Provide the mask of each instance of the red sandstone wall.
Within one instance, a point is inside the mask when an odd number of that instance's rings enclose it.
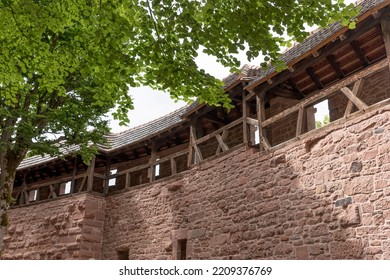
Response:
[[[1,259],[78,259],[101,258],[102,230],[104,219],[104,198],[88,194],[81,194],[65,196],[33,205],[14,208],[9,211],[10,225],[7,233],[4,239],[4,252]]]
[[[201,164],[182,174],[166,180],[134,188],[128,191],[106,197],[103,254],[104,259],[116,259],[118,251],[129,250],[129,259],[175,259],[178,239],[187,239],[187,257],[191,259],[384,259],[390,259],[390,122],[390,105],[381,111],[368,113],[364,116],[339,124],[333,124],[311,134],[301,141],[295,141],[269,154],[260,153],[253,149],[241,148],[222,157]]]

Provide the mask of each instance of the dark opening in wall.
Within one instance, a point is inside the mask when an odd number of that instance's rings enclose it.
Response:
[[[186,260],[187,258],[187,252],[186,254],[187,248],[187,239],[179,239],[177,245],[177,259],[180,260]]]
[[[124,249],[122,250],[117,250],[118,261],[119,260],[129,260],[129,251],[128,249]]]

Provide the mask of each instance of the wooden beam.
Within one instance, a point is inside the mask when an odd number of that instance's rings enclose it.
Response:
[[[223,140],[220,134],[216,134],[215,136],[217,140],[219,145],[223,151],[225,151],[229,150],[229,148]]]
[[[383,38],[387,55],[389,66],[390,68],[390,16],[386,16],[380,21],[382,32]]]
[[[337,63],[334,55],[330,55],[326,57],[326,58],[328,62],[334,70],[339,78],[341,79],[345,77],[345,75],[341,69],[338,63]]]
[[[248,127],[246,121],[246,117],[247,119],[249,109],[245,98],[245,95],[242,95],[242,106],[243,128],[243,142],[247,145],[249,141],[248,140]],[[219,150],[218,148],[217,152]]]
[[[294,106],[262,122],[262,127],[265,127],[270,124],[298,110],[301,106],[305,107],[325,98],[344,87],[368,75],[376,72],[383,69],[384,67],[388,66],[387,60],[383,60],[379,62],[371,65],[352,75],[345,79],[340,81],[336,84],[329,86],[318,93],[312,96],[305,99],[301,102]]]
[[[256,96],[257,112],[257,124],[258,128],[259,144],[259,151],[263,149],[267,151],[269,150],[271,146],[265,137],[263,129],[262,124],[265,118],[264,96],[266,94],[261,94],[261,96],[260,97],[258,93]]]
[[[153,141],[151,149],[151,153],[149,163],[150,166],[148,172],[150,182],[155,181],[155,167],[157,160],[157,143]]]
[[[170,159],[171,169],[171,173],[172,175],[177,174],[177,166],[175,158],[171,157]]]
[[[87,169],[87,175],[88,179],[87,184],[87,191],[90,192],[92,191],[93,187],[94,172],[96,157],[93,157]]]
[[[291,85],[294,90],[296,96],[299,100],[304,98],[305,96],[302,91],[298,86],[295,81],[291,78],[286,81]]]
[[[366,67],[369,65],[369,61],[368,60],[362,51],[360,47],[356,41],[351,41],[350,44],[354,52],[365,68]]]
[[[125,188],[130,187],[131,185],[131,176],[130,172],[126,172],[125,179]]]
[[[76,183],[75,176],[77,175],[78,161],[78,157],[76,156],[74,160],[74,165],[72,173],[71,188],[70,193],[74,193],[75,191],[75,181]]]
[[[362,100],[355,96],[353,92],[348,88],[346,87],[344,87],[340,89],[348,98],[351,101],[357,106],[359,110],[364,110],[368,108],[367,104],[362,101]]]
[[[296,135],[297,137],[302,134],[303,128],[304,109],[304,107],[300,107],[298,113],[297,125],[296,130]]]
[[[111,168],[111,157],[109,156],[107,156],[106,168],[105,171],[104,188],[104,194],[106,194],[108,193],[109,181],[110,174]]]
[[[355,83],[352,91],[354,95],[358,97],[361,89],[362,87],[362,79],[358,80]],[[351,113],[353,106],[354,103],[350,100],[348,100],[348,105],[347,103],[346,109],[344,115],[344,116],[348,116]]]
[[[224,129],[226,130],[223,130],[221,138],[224,143],[227,139],[228,134],[229,130],[228,129]],[[216,154],[219,154],[221,150],[221,146],[219,144],[217,148]],[[217,135],[219,135],[218,133]]]
[[[317,75],[315,73],[314,69],[312,67],[308,67],[306,70],[306,71],[312,80],[315,84],[318,89],[323,89],[324,87],[322,83],[319,79]]]

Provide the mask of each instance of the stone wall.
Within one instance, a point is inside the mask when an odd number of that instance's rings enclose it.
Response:
[[[102,231],[104,220],[104,198],[84,193],[66,196],[27,206],[19,207],[10,209],[9,213],[10,225],[4,240],[4,252],[1,259],[78,259],[101,258]]]
[[[141,186],[106,197],[103,254],[103,259],[115,259],[125,251],[130,259],[172,259],[178,256],[178,240],[187,240],[187,259],[390,259],[390,136],[390,106],[379,109],[349,120],[337,122],[307,135],[301,140],[294,140],[268,154],[246,147],[235,150],[223,156],[200,164],[183,173],[152,184]]]
[[[380,108],[376,106],[347,120],[339,120],[321,129],[307,133],[300,140],[294,139],[279,146],[268,153],[245,147],[239,147],[218,157],[203,162],[180,174],[155,182],[112,193],[105,197],[85,193],[70,195],[10,210],[10,225],[5,240],[4,259],[113,259],[121,258],[140,259],[172,259],[182,256],[180,249],[185,243],[187,259],[390,259],[390,109],[390,104]]]

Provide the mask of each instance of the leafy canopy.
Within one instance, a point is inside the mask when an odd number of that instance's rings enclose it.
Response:
[[[285,35],[296,41],[302,41],[307,35],[304,24],[324,26],[335,20],[340,20],[345,24],[352,24],[350,18],[357,15],[357,11],[339,1],[321,0],[207,0],[87,0],[83,1],[77,0],[0,0],[0,122],[0,153],[12,152],[16,155],[23,155],[28,150],[34,153],[56,153],[61,144],[54,145],[53,135],[65,135],[67,145],[78,144],[87,151],[88,142],[97,143],[108,130],[104,117],[110,109],[118,106],[114,116],[126,124],[128,110],[132,109],[132,102],[128,88],[143,85],[170,92],[172,97],[188,100],[193,97],[213,105],[220,104],[228,107],[230,101],[223,92],[221,82],[197,67],[194,61],[198,51],[202,46],[205,53],[215,56],[224,66],[235,68],[240,64],[232,55],[248,46],[247,55],[250,59],[262,54],[266,61],[276,61],[280,46],[286,45]]]

